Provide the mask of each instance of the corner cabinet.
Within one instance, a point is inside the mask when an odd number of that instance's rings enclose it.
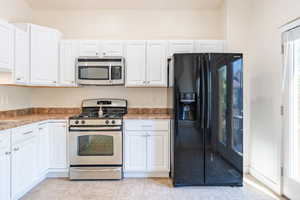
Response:
[[[79,45],[78,41],[70,40],[62,40],[60,43],[60,62],[59,85],[62,86],[76,86],[76,81],[75,83],[76,77],[75,78],[76,73],[76,59],[79,55]]]
[[[125,137],[124,160],[124,177],[168,177],[170,170],[170,124],[170,120],[125,120],[124,137]]]
[[[30,24],[30,49],[31,55],[30,53],[31,69],[31,85],[39,85],[56,86],[58,82],[58,62],[59,48],[60,33],[56,30],[45,27]]]
[[[13,67],[14,47],[14,38],[13,40],[14,34],[14,28],[12,25],[5,21],[0,20],[0,65],[0,71],[9,72],[11,72]]]
[[[164,41],[131,41],[127,42],[126,49],[126,70],[127,68],[126,75],[127,76],[126,83],[126,87],[167,87],[167,43]]]

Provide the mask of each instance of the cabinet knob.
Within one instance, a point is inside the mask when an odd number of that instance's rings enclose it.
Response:
[[[19,151],[19,147],[17,147],[12,150],[16,151]]]
[[[21,79],[22,78],[17,78],[16,80],[20,81]]]
[[[11,155],[11,152],[5,152],[5,155]]]
[[[150,84],[150,81],[147,81],[147,84]]]
[[[147,83],[145,82],[147,81],[143,81],[143,84]]]

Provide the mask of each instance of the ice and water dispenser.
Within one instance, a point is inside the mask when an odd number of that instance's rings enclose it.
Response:
[[[180,120],[193,121],[195,120],[196,114],[196,105],[197,107],[196,98],[196,93],[180,93],[180,100],[179,104],[180,110],[180,116],[179,114]]]

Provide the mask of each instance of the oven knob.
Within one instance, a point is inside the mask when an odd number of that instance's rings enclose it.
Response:
[[[104,122],[107,124],[109,124],[109,121],[107,120]]]
[[[112,120],[112,124],[115,124],[115,120]]]
[[[82,119],[81,124],[85,124],[85,121],[83,120]]]
[[[75,124],[79,124],[79,121],[77,120],[76,119]]]

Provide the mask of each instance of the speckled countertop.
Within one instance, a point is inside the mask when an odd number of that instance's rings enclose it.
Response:
[[[30,115],[26,115],[13,117],[5,118],[0,119],[0,130],[4,130],[14,128],[25,125],[39,122],[47,120],[67,120],[73,114],[32,114]]]
[[[0,112],[0,131],[34,123],[41,122],[47,120],[68,120],[69,117],[80,113],[80,108],[34,108],[34,109],[30,108],[28,109],[24,109],[9,111]],[[128,114],[127,114],[122,118],[126,119],[142,119],[146,120],[157,119],[171,119],[171,114],[169,114],[168,109],[164,109],[158,108],[154,109],[152,108],[134,108],[128,110]]]

